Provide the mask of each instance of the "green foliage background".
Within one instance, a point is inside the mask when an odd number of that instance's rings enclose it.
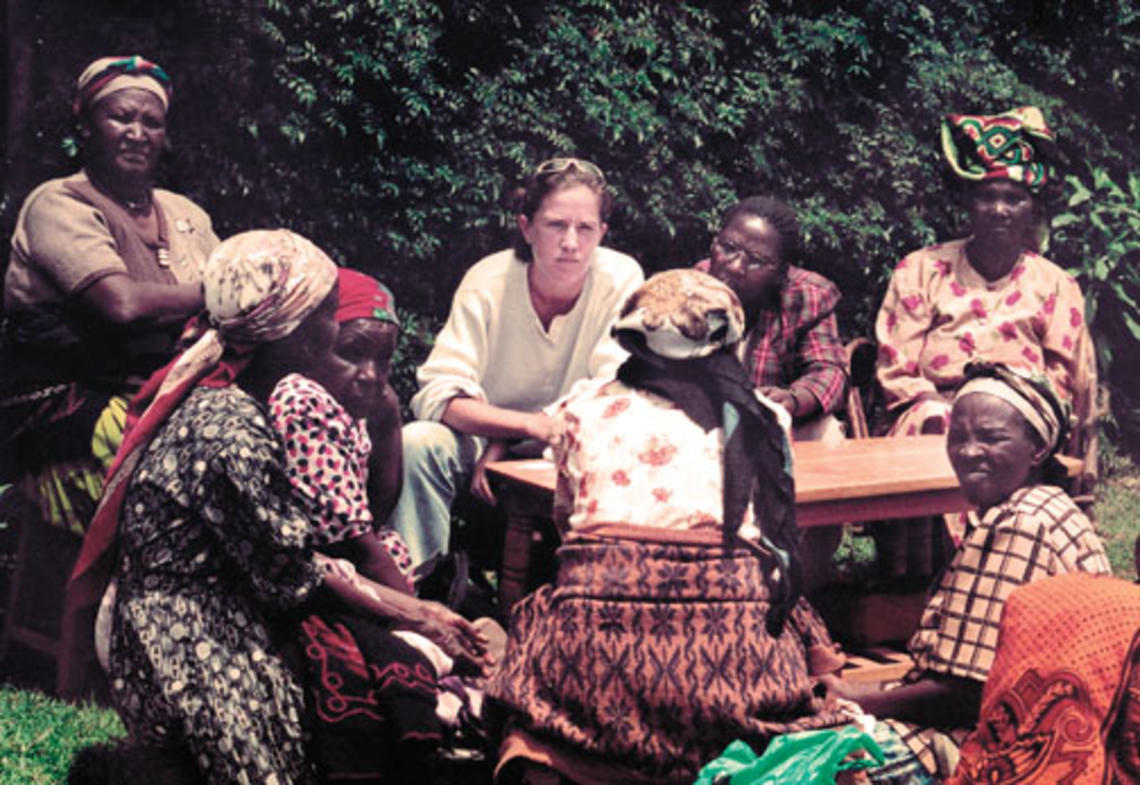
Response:
[[[67,87],[88,59],[111,51],[140,51],[168,67],[177,84],[166,183],[203,203],[224,234],[257,226],[287,225],[314,238],[340,261],[384,277],[421,326],[443,316],[461,272],[481,255],[508,243],[513,222],[505,200],[532,163],[555,153],[587,156],[608,171],[617,200],[608,243],[638,257],[648,271],[688,264],[703,256],[719,213],[741,195],[770,192],[795,205],[807,232],[805,264],[837,280],[845,294],[840,324],[848,335],[867,334],[892,266],[908,250],[964,232],[960,197],[937,151],[938,123],[946,112],[989,112],[1032,103],[1042,108],[1072,163],[1053,206],[1055,225],[1049,256],[1081,278],[1115,409],[1109,432],[1119,444],[1140,445],[1140,401],[1137,397],[1140,280],[1129,252],[1140,246],[1140,133],[1140,16],[1132,0],[978,3],[968,0],[817,2],[649,2],[645,0],[368,0],[314,0],[118,2],[92,0],[86,3],[37,3],[33,13],[38,44],[34,119],[10,152],[0,228],[10,229],[18,202],[35,182],[75,167],[68,155]]]

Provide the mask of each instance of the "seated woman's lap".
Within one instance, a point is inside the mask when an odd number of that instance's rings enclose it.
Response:
[[[457,495],[466,489],[476,462],[485,444],[482,438],[460,434],[439,422],[413,421],[403,427],[404,481],[400,498],[388,521],[408,545],[414,566],[419,566],[436,555],[448,552],[451,507]]]

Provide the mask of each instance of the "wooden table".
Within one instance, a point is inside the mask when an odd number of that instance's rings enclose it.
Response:
[[[824,526],[858,521],[902,519],[970,510],[947,457],[944,435],[889,439],[881,438],[847,440],[831,446],[818,442],[794,443],[797,523],[801,527]],[[499,598],[503,614],[526,593],[533,566],[531,556],[536,540],[551,531],[552,495],[556,479],[552,463],[540,459],[492,462],[487,468],[507,518]]]

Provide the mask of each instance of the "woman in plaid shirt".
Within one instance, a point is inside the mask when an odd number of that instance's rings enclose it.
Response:
[[[992,668],[1005,601],[1016,588],[1050,576],[1068,573],[1112,574],[1109,562],[1092,524],[1061,488],[1048,483],[1056,468],[1053,459],[1069,420],[1068,407],[1054,392],[1045,377],[998,364],[970,364],[966,370],[967,379],[954,399],[947,439],[948,454],[962,488],[978,512],[969,514],[966,530],[951,561],[931,591],[918,628],[907,645],[916,665],[899,688],[862,696],[849,695],[868,713],[884,719],[898,739],[879,727],[887,745],[905,743],[925,772],[942,779],[954,772],[960,743],[978,716],[982,688]],[[916,766],[916,783],[925,781]]]
[[[842,429],[832,415],[842,408],[846,382],[846,358],[834,311],[842,295],[829,279],[789,263],[800,254],[800,227],[793,211],[779,200],[765,196],[751,196],[729,209],[711,245],[709,257],[696,266],[732,287],[746,310],[747,332],[739,352],[756,388],[771,400],[785,407],[794,419],[797,439],[817,439],[830,430],[842,438]]]
[[[755,387],[768,399],[785,408],[793,418],[795,440],[844,439],[844,430],[834,413],[842,409],[847,379],[847,363],[844,347],[839,338],[835,310],[841,296],[837,287],[827,278],[789,263],[798,257],[801,245],[800,228],[794,213],[786,204],[767,196],[750,196],[729,209],[711,245],[709,258],[695,265],[731,287],[745,308],[748,330],[737,351]],[[836,526],[812,528],[803,532],[801,555],[806,590],[822,585],[829,576],[832,557],[841,539],[842,529]]]

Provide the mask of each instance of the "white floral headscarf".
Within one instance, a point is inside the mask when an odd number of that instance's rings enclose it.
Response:
[[[327,255],[309,240],[287,229],[249,231],[231,237],[219,245],[210,256],[204,269],[204,288],[205,304],[211,322],[226,340],[244,343],[262,343],[286,337],[329,295],[337,280],[337,266]]]
[[[741,340],[745,326],[744,312],[739,300],[731,288],[710,275],[693,269],[676,269],[655,274],[630,296],[613,328],[614,335],[624,344],[633,332],[644,337],[646,348],[654,354],[667,359],[682,360],[706,357],[727,346],[732,346]]]

